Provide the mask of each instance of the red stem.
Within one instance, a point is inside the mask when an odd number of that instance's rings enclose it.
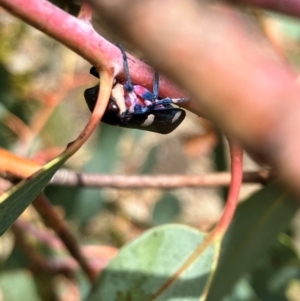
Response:
[[[230,139],[228,139],[229,144],[230,148],[231,160],[231,169],[232,177],[230,185],[229,192],[226,205],[222,216],[215,228],[209,233],[205,240],[201,243],[181,266],[173,275],[173,276],[166,281],[153,295],[149,301],[153,301],[177,280],[184,271],[189,268],[202,253],[214,242],[217,237],[222,237],[227,229],[231,221],[237,206],[239,194],[240,189],[242,181],[242,150],[238,144]],[[206,290],[209,286],[210,280],[207,285]]]
[[[242,149],[236,142],[229,138],[228,139],[230,149],[231,163],[231,176],[232,174],[226,205],[223,213],[218,223],[214,229],[211,234],[214,239],[214,235],[223,236],[229,226],[231,222],[238,203],[239,197],[240,188],[242,183],[243,171],[243,153]]]

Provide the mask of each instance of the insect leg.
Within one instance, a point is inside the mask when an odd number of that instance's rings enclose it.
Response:
[[[156,71],[154,71],[153,86],[153,98],[154,96],[153,100],[157,99],[159,95],[159,73]]]
[[[123,65],[125,73],[126,80],[127,82],[124,86],[128,93],[133,91],[133,86],[132,84],[130,75],[129,70],[128,62],[126,53],[122,45],[120,44],[116,44],[116,45],[120,50],[122,54],[123,58]]]
[[[169,97],[162,99],[158,100],[149,106],[147,107],[151,108],[154,108],[159,105],[171,105],[173,102],[174,101],[170,98]]]
[[[167,98],[159,100],[155,102],[155,105],[164,104],[175,104],[185,102],[189,100],[188,98],[172,98],[167,97]],[[159,73],[156,71],[154,71],[153,88],[153,102],[157,99],[159,98]]]
[[[173,104],[176,104],[185,102],[190,101],[190,98],[172,98],[171,100]]]
[[[149,106],[147,108],[150,110],[152,110],[156,108],[157,106],[162,105],[162,106],[176,104],[188,101],[190,99],[186,98],[174,98],[166,97],[168,98],[160,99],[154,102]]]

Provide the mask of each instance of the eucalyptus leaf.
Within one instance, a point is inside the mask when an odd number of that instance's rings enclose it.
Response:
[[[115,258],[111,261],[95,283],[90,294],[86,301],[121,301],[125,300],[138,301],[151,300],[164,301],[169,300],[194,301],[198,300],[205,290],[209,282],[211,274],[217,254],[217,248],[213,245],[209,246],[203,253],[183,269],[181,273],[177,273],[179,268],[183,266],[197,248],[201,245],[205,238],[204,234],[189,227],[177,225],[168,225],[155,228],[147,232],[131,243],[125,246]],[[168,282],[174,280],[171,284]]]

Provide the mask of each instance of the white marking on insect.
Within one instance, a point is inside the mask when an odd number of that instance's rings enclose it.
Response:
[[[171,99],[170,99],[172,103],[176,104],[186,102],[190,100],[189,98],[173,98]]]
[[[148,115],[147,119],[140,125],[142,126],[148,126],[152,124],[155,118],[155,115],[151,114],[149,115]]]
[[[119,84],[116,84],[112,90],[112,92],[111,97],[116,101],[117,105],[118,106],[120,110],[120,114],[121,114],[127,110],[126,107],[124,97],[124,90],[123,85]]]
[[[172,120],[172,123],[176,122],[181,115],[183,113],[180,111],[176,113]]]

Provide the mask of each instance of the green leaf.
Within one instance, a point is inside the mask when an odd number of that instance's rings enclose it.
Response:
[[[174,277],[179,268],[183,266],[186,261],[205,239],[205,235],[198,231],[185,226],[173,225],[167,225],[158,227],[146,232],[142,236],[123,248],[117,256],[111,261],[95,283],[89,296],[86,301],[121,301],[125,300],[136,301],[152,300],[161,301],[171,300],[192,301],[199,299],[207,285],[214,262],[217,255],[217,248],[213,245],[210,246],[186,268],[179,275],[171,285],[164,287],[165,283]],[[151,299],[156,292],[156,297]]]
[[[181,212],[181,208],[180,203],[178,199],[175,195],[168,193],[164,193],[160,199],[155,203],[152,214],[152,223],[156,225],[174,222],[175,219],[179,216]]]
[[[221,300],[223,296],[229,292],[237,280],[245,273],[253,269],[261,257],[265,255],[268,250],[276,240],[278,233],[288,225],[299,207],[299,202],[289,195],[276,183],[272,183],[262,189],[254,194],[246,201],[241,204],[238,209],[229,230],[226,234],[222,244],[220,261],[208,296],[209,301]]]
[[[13,223],[22,213],[49,182],[55,173],[64,163],[68,157],[64,156],[60,156],[50,162],[46,165],[38,172],[32,176],[24,180],[4,194],[0,198],[0,235],[2,235]]]
[[[40,301],[42,300],[37,290],[35,282],[30,273],[23,271],[19,271],[17,272],[8,272],[0,274],[0,290],[1,300],[10,301],[16,301],[20,300],[25,301]]]
[[[268,300],[277,301],[288,300],[287,296],[287,292],[292,281],[298,279],[300,274],[299,264],[300,262],[296,251],[291,244],[282,244],[281,239],[286,243],[293,238],[291,238],[286,234],[281,234],[277,240],[276,244],[269,249],[267,256],[262,256],[260,259],[260,263],[251,273],[248,277],[250,283],[257,296],[262,300]]]
[[[232,292],[222,301],[258,301],[260,300],[256,295],[253,289],[245,277],[241,279],[240,279],[233,289]]]

